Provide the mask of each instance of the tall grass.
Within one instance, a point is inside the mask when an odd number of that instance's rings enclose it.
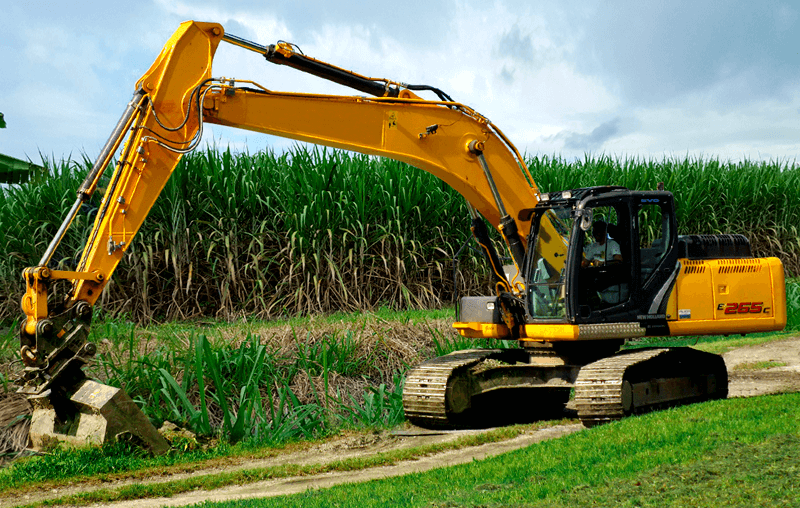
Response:
[[[260,152],[251,154],[210,149],[184,157],[102,297],[100,308],[109,315],[126,315],[138,322],[209,316],[231,319],[244,316],[264,318],[337,311],[368,310],[386,306],[405,309],[434,308],[450,302],[454,295],[485,292],[488,276],[477,253],[465,249],[453,277],[453,256],[470,236],[465,200],[435,177],[398,162],[333,150],[296,148],[285,153]],[[660,181],[676,195],[680,233],[743,233],[751,239],[756,255],[779,255],[790,274],[800,273],[800,171],[794,164],[685,158],[656,160],[619,159],[603,156],[571,162],[555,157],[537,156],[529,159],[530,170],[542,191],[610,184],[653,190]],[[0,301],[0,322],[18,316],[21,268],[36,264],[69,207],[88,165],[87,161],[45,161],[52,175],[47,181],[0,189],[0,293],[11,297]],[[54,258],[61,268],[73,267],[99,200],[99,195],[87,204]]]
[[[786,281],[787,313],[787,321],[786,330],[795,331],[800,331],[800,279],[791,279]]]
[[[16,360],[14,353],[16,352],[18,343],[17,330],[18,321],[14,321],[12,326],[5,330],[0,327],[0,397],[10,390],[10,380],[13,379],[12,370],[12,365]]]
[[[385,304],[397,308],[426,308],[448,303],[454,291],[451,256],[470,235],[463,199],[433,176],[397,162],[337,151],[297,149],[286,153],[239,154],[209,150],[184,157],[103,296],[102,307],[113,313],[125,313],[140,321],[209,315],[230,318],[246,315],[268,317],[340,310],[372,309]],[[0,263],[0,278],[8,294],[20,295],[19,270],[37,261],[71,201],[86,164],[62,163],[53,167],[53,180],[44,185],[18,187],[3,191],[0,218],[2,240],[8,254]],[[89,222],[93,204],[56,255],[62,267],[69,267],[83,241],[81,227]],[[473,254],[460,261],[459,291],[473,291],[482,282],[480,263]],[[18,304],[4,301],[0,317],[16,315]]]
[[[449,322],[411,323],[393,322],[389,327],[384,319],[363,317],[361,322],[330,323],[325,320],[308,319],[304,326],[240,324],[203,330],[197,325],[191,332],[164,325],[142,328],[111,320],[93,329],[91,339],[100,344],[97,361],[87,367],[88,374],[112,386],[124,386],[126,391],[157,426],[168,420],[203,436],[220,436],[232,442],[247,440],[264,445],[328,434],[344,427],[379,427],[395,425],[403,421],[402,398],[403,372],[408,366],[434,355],[433,337],[449,327]]]

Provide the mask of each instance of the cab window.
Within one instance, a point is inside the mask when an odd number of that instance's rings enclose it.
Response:
[[[668,249],[669,227],[670,223],[668,214],[664,212],[661,205],[657,203],[651,204],[642,203],[638,211],[639,231],[639,241],[641,280],[645,284],[650,278],[665,256]]]

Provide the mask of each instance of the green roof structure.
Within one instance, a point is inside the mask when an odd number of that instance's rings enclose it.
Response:
[[[0,184],[7,184],[22,183],[26,182],[36,175],[43,175],[47,172],[44,167],[31,163],[33,162],[20,160],[0,153]],[[6,123],[3,115],[0,111],[0,128],[6,128]]]

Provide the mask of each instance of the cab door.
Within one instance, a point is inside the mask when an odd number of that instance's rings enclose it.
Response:
[[[637,258],[628,192],[615,192],[613,197],[600,197],[587,199],[583,204],[584,213],[591,212],[592,222],[588,229],[576,228],[574,235],[574,252],[570,258],[573,276],[570,301],[576,323],[594,323],[630,321],[631,302],[638,276],[635,269]]]
[[[638,279],[636,300],[638,304],[637,317],[651,334],[657,332],[656,328],[666,328],[666,308],[668,299],[679,270],[676,245],[677,239],[677,225],[674,212],[674,198],[670,192],[655,191],[638,193],[633,198],[637,235]]]

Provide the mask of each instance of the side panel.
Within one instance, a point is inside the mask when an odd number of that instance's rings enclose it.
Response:
[[[520,331],[519,342],[528,344],[547,342],[569,342],[594,340],[599,341],[645,337],[646,329],[636,322],[628,323],[606,323],[573,325],[556,323],[550,324],[526,324]],[[452,325],[461,335],[468,338],[491,339],[506,339],[511,337],[510,330],[504,324],[473,322],[457,322]]]
[[[692,260],[680,259],[682,267],[668,305],[667,316],[670,335],[738,334],[782,330],[786,325],[785,275],[781,262],[776,258],[746,258],[742,259]]]

